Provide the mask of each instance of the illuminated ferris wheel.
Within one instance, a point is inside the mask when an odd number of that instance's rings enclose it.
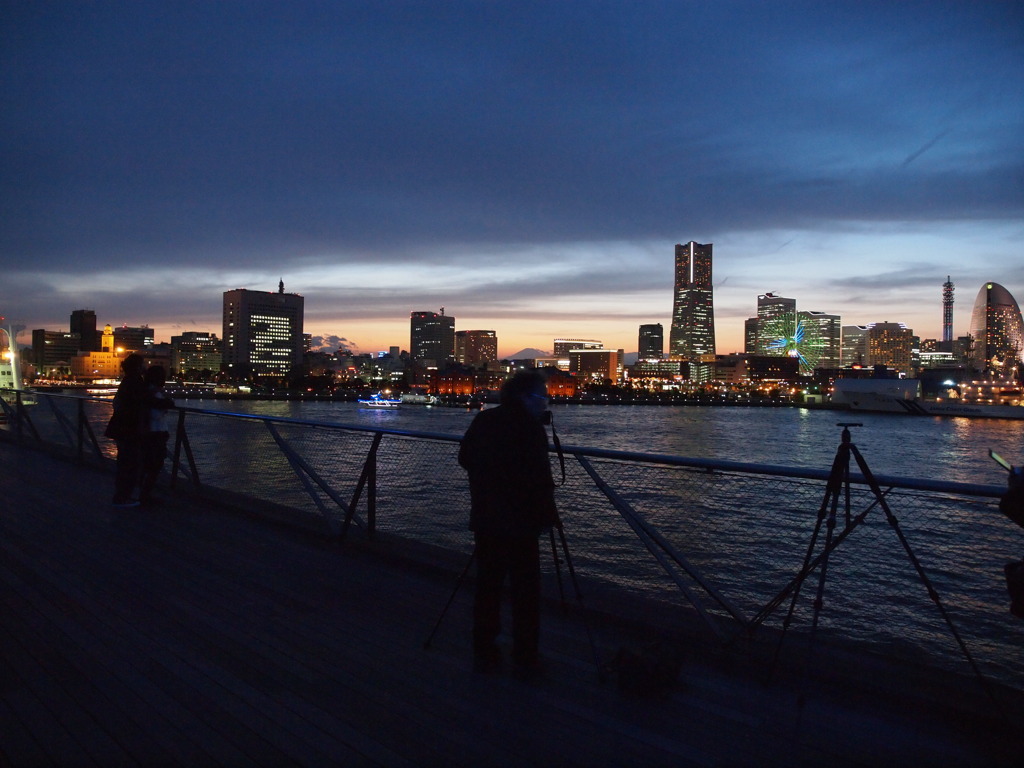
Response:
[[[793,314],[787,313],[765,321],[762,331],[765,342],[764,350],[769,354],[798,358],[801,374],[811,374],[821,361],[825,347],[825,341],[822,336],[819,324]]]

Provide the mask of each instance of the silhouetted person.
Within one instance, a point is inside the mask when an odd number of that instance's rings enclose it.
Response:
[[[1001,499],[999,507],[1001,511],[1018,525],[1024,528],[1024,468],[1017,467],[1008,474],[1008,489]],[[1008,563],[1004,567],[1007,584],[1007,589],[1011,599],[1011,613],[1020,618],[1024,618],[1024,560]]]
[[[113,401],[113,412],[104,435],[117,443],[115,490],[112,502],[117,507],[136,507],[140,503],[133,496],[141,471],[142,437],[145,429],[147,390],[143,377],[144,359],[136,354],[130,354],[121,362],[122,378]]]
[[[540,590],[539,535],[558,521],[543,418],[548,402],[545,378],[535,370],[519,372],[504,383],[498,408],[483,410],[472,421],[460,445],[459,462],[468,472],[471,496],[470,529],[474,532],[477,573],[473,631],[474,669],[482,672],[497,671],[503,661],[497,640],[501,630],[500,605],[502,585],[508,575],[511,589],[513,650],[512,657],[517,673],[527,676],[540,670],[538,647]]]
[[[147,414],[142,441],[142,462],[139,501],[145,506],[160,503],[152,495],[166,456],[169,433],[167,423],[167,411],[175,405],[163,388],[166,381],[166,371],[161,365],[153,365],[146,370],[143,377],[146,384],[146,400]]]

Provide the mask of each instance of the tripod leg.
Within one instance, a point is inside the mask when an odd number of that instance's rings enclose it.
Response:
[[[557,527],[567,566],[577,599],[580,605],[582,620],[599,680],[604,683],[605,677],[603,666],[601,665],[583,602],[583,595],[578,582],[567,543],[563,527],[560,523]],[[554,544],[554,533],[552,529],[551,536]]]
[[[475,546],[471,554],[457,581],[455,586],[433,628],[423,644],[423,649],[429,649],[430,645],[449,609],[456,595],[461,587],[476,556],[476,549]]]
[[[568,607],[565,595],[564,587],[562,578],[561,565],[553,528],[549,532],[553,561],[555,566],[563,615],[568,613]]]
[[[826,491],[819,509],[816,522],[790,603],[787,614],[783,621],[783,629],[778,642],[769,675],[769,681],[773,678],[781,653],[782,647],[792,620],[798,598],[804,581],[809,574],[809,568],[823,523],[830,517],[834,520],[839,494],[842,489],[843,479],[848,477],[849,455],[848,444],[844,442],[839,445],[826,485]],[[819,579],[819,592],[823,586],[823,582]]]

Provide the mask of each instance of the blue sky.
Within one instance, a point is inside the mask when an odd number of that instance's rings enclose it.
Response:
[[[941,285],[949,274],[958,287],[954,331],[966,334],[973,299],[984,281],[995,280],[1024,300],[1024,3],[548,2],[209,2],[0,2],[0,164],[0,314],[27,328],[66,329],[71,309],[94,308],[102,322],[151,325],[161,340],[183,330],[220,330],[221,292],[238,287],[275,291],[279,279],[306,298],[306,331],[367,351],[408,345],[408,312],[444,306],[460,328],[494,328],[503,354],[528,346],[549,350],[554,337],[598,338],[632,352],[640,323],[671,321],[673,244],[690,240],[713,243],[718,352],[741,350],[743,320],[755,313],[757,294],[769,291],[797,298],[798,308],[839,313],[845,322],[903,321],[925,338],[941,335]]]

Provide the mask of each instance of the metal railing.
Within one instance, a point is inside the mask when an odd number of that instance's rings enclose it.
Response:
[[[1020,532],[996,510],[1001,487],[876,476],[881,498],[855,470],[841,491],[825,581],[820,550],[814,559],[808,544],[827,516],[828,471],[565,446],[565,478],[556,495],[567,539],[590,606],[640,602],[668,627],[685,617],[724,643],[765,631],[814,628],[819,638],[969,675],[972,661],[986,678],[1024,691],[1024,622],[1008,613],[1003,564],[1020,556]],[[468,484],[456,458],[460,436],[364,427],[180,408],[171,442],[167,483],[172,492],[200,493],[339,537],[381,534],[419,542],[458,561],[473,550],[468,528]],[[102,434],[112,407],[108,399],[7,391],[0,400],[6,420],[0,438],[58,451],[80,462],[111,464],[116,448]],[[553,544],[546,566],[551,578],[559,559]],[[556,478],[562,476],[553,450]],[[801,600],[791,597],[802,584]]]

